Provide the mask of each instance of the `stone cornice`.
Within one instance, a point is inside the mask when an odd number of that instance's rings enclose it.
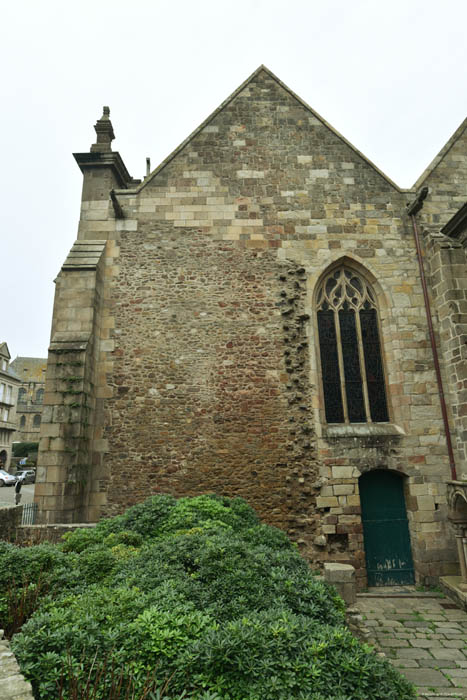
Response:
[[[99,168],[110,168],[115,176],[119,188],[126,189],[131,186],[134,187],[136,182],[130,175],[125,165],[123,160],[118,152],[96,152],[74,153],[73,155],[83,174],[92,169]]]

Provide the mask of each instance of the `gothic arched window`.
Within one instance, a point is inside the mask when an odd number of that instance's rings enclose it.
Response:
[[[383,422],[389,421],[375,296],[368,283],[351,268],[341,267],[329,273],[320,284],[317,295],[317,317],[326,421],[330,423],[350,423]]]
[[[23,414],[20,419],[20,428],[24,428],[26,424],[26,418]]]
[[[39,427],[41,424],[41,416],[37,414],[37,415],[34,416],[33,422],[33,426],[35,427]]]

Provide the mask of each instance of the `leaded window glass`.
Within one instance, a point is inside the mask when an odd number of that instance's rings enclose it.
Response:
[[[376,299],[371,288],[365,280],[349,268],[342,267],[331,272],[320,285],[317,296],[317,313],[323,389],[326,420],[330,423],[350,423],[385,422],[389,420],[378,326]]]

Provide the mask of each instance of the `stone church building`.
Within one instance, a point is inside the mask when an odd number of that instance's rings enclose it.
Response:
[[[354,564],[361,586],[434,581],[438,575],[457,573],[466,546],[467,506],[467,286],[465,248],[467,236],[467,119],[410,191],[401,189],[263,65],[159,166],[141,181],[131,178],[119,153],[112,151],[113,128],[107,107],[95,126],[97,137],[89,152],[74,154],[84,178],[78,236],[58,275],[46,378],[36,496],[43,523],[91,522],[120,512],[151,494],[171,493],[176,496],[212,493],[245,498],[265,521],[288,532],[311,562],[336,561]]]

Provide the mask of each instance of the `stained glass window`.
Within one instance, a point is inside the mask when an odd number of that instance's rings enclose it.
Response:
[[[384,422],[389,421],[375,296],[367,282],[350,269],[343,267],[331,272],[321,283],[317,296],[318,329],[326,421],[330,423],[351,423]]]

